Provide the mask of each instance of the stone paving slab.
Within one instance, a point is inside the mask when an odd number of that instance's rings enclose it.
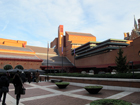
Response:
[[[38,88],[34,88],[32,89],[26,89],[26,94],[25,95],[21,95],[21,99],[24,98],[26,98],[34,96],[39,96],[43,95],[52,94],[52,92],[46,91]],[[16,97],[14,93],[14,91],[10,91],[9,94],[10,95],[15,98]]]
[[[119,91],[113,90],[115,91],[111,90],[103,89],[101,90],[100,90],[98,94],[90,94],[86,91],[85,90],[78,92],[73,93],[73,94],[77,94],[85,96],[94,97],[102,98],[106,98],[115,94],[122,92],[123,91]]]
[[[140,97],[140,92],[134,92],[115,90],[103,89],[98,93],[100,94],[89,94],[83,87],[86,85],[84,84],[79,84],[81,85],[69,83],[71,84],[65,89],[59,89],[54,83],[48,82],[43,82],[35,83],[31,82],[33,83],[25,83],[24,86],[26,89],[26,94],[21,96],[20,103],[19,105],[89,105],[90,102],[94,100],[105,98],[109,98],[122,99],[126,101],[134,103],[132,104],[135,105],[140,105],[140,100],[139,95]],[[11,84],[10,83],[9,90],[9,94],[8,92],[6,101],[7,105],[17,105],[14,103],[16,103],[14,91],[14,86]]]
[[[70,97],[69,96],[59,95],[60,96],[56,96],[47,98],[43,98],[38,100],[30,101],[23,102],[23,104],[28,105],[84,105],[88,103],[91,103],[89,102],[91,101],[82,99]]]
[[[135,92],[131,94],[121,98],[123,100],[130,101],[128,102],[140,104],[140,92]]]
[[[37,83],[33,82],[31,83],[39,86],[43,86],[54,85],[54,83],[48,82],[41,82]]]

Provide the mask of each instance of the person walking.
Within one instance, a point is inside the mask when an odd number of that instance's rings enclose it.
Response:
[[[13,80],[13,84],[15,88],[16,100],[16,105],[20,104],[19,103],[20,98],[22,89],[23,86],[22,81],[20,77],[19,71],[16,71],[18,72],[14,75]]]
[[[31,83],[31,81],[32,77],[31,72],[28,72],[27,76],[29,84]]]
[[[39,81],[39,77],[40,73],[38,71],[38,69],[35,75],[36,77],[36,83],[40,82]]]
[[[7,92],[9,92],[9,81],[6,75],[7,74],[3,74],[0,78],[0,100],[1,102],[1,98],[3,94],[3,98],[2,105],[6,105],[5,101],[6,99]]]
[[[8,72],[6,72],[6,75],[9,81],[10,81],[10,73]]]
[[[23,85],[24,83],[25,81],[26,83],[26,75],[23,70],[22,73],[20,75]]]

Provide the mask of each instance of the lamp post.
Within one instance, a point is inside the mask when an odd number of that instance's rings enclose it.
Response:
[[[48,58],[49,48],[49,44],[48,42],[47,54],[47,75],[48,73]]]
[[[48,58],[49,48],[49,44],[48,42],[47,54],[47,81],[49,81],[48,68]]]
[[[128,62],[132,64],[133,76],[134,79],[134,72],[133,65],[133,61],[130,61]]]
[[[75,65],[75,46],[74,48],[74,67]]]
[[[62,74],[63,72],[63,53],[62,55]]]
[[[63,72],[63,39],[62,40],[62,47],[61,45],[62,49],[62,74]],[[63,36],[62,34],[61,37],[62,39],[63,37]]]

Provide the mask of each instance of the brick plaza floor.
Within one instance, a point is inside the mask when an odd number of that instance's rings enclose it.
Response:
[[[63,89],[59,89],[54,83],[48,82],[43,82],[35,83],[33,82],[29,84],[28,82],[24,84],[24,86],[26,89],[26,94],[21,96],[20,103],[20,105],[89,105],[90,102],[94,100],[105,98],[114,99],[120,99],[133,103],[133,105],[140,105],[140,92],[135,92],[123,91],[113,90],[103,89],[97,94],[90,94],[81,86],[77,86],[70,83],[70,85],[66,87],[68,88]],[[14,93],[14,88],[13,84],[10,84],[9,88],[9,92],[7,95],[6,101],[7,105],[15,105],[16,101],[15,99],[16,97]]]

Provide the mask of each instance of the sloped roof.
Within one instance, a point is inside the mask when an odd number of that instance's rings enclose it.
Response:
[[[62,66],[62,57],[58,56],[54,56],[56,57],[48,57],[48,66]],[[65,57],[63,57],[63,66],[73,66],[71,62]],[[47,59],[43,59],[42,65],[47,65]]]
[[[35,60],[39,60],[41,59],[36,56],[37,55],[27,54],[19,54],[13,53],[9,53],[3,52],[5,53],[1,52],[0,53],[0,58],[4,58],[17,59],[26,59],[30,60],[29,59]]]
[[[13,50],[19,51],[23,51],[34,52],[32,50],[28,48],[18,47],[10,46],[0,45],[0,49]]]
[[[38,53],[46,53],[47,55],[47,50],[48,48],[47,47],[43,47],[33,46],[26,45],[26,47],[32,49],[34,52],[35,50],[36,55]],[[56,52],[54,48],[49,48],[49,54],[56,54]]]
[[[89,33],[85,33],[75,32],[71,32],[67,31],[65,32],[70,35],[74,35],[87,36],[93,36],[93,37],[95,36]]]

